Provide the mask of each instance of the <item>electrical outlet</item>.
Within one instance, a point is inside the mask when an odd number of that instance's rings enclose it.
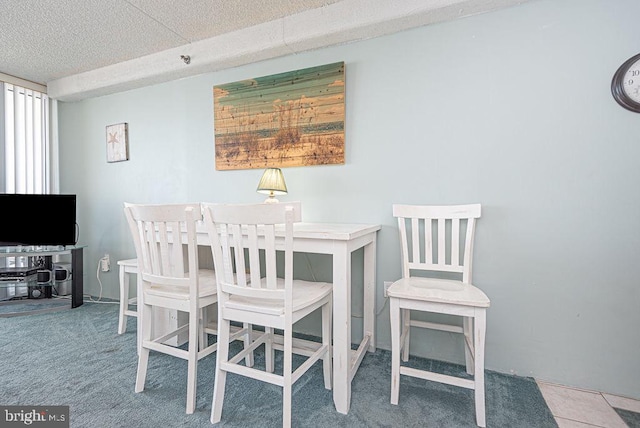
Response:
[[[388,296],[388,288],[394,283],[391,281],[385,281],[384,284],[384,294],[383,294],[386,299]]]
[[[105,254],[103,258],[101,260],[101,270],[104,272],[106,272],[110,270],[110,259],[109,254]]]

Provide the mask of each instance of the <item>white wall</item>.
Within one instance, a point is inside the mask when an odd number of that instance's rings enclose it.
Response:
[[[82,243],[86,243],[86,289],[95,295],[118,298],[117,271],[101,274],[102,291],[94,273],[100,256],[109,252],[113,260],[134,256],[122,213],[122,202],[172,202],[191,201],[258,202],[264,198],[254,191],[262,170],[216,171],[214,165],[212,89],[214,85],[344,60],[346,65],[346,165],[285,168],[289,194],[281,200],[302,200],[305,221],[380,223],[377,288],[380,311],[377,329],[380,347],[389,349],[388,305],[383,306],[382,283],[399,277],[399,251],[391,203],[436,204],[482,202],[484,214],[477,227],[474,281],[492,300],[488,321],[486,368],[580,387],[640,398],[640,289],[639,285],[640,219],[640,115],[620,108],[610,94],[610,81],[619,64],[640,51],[637,33],[640,3],[635,0],[541,0],[500,11],[366,41],[309,52],[109,96],[60,105],[61,192],[77,192]],[[413,353],[459,362],[461,346],[445,333],[416,333],[412,345]],[[106,163],[105,126],[121,122],[129,123],[131,161]],[[330,277],[329,262],[313,256],[316,277]]]

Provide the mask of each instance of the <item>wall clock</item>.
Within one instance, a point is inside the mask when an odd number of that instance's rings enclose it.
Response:
[[[611,89],[614,99],[623,107],[631,111],[640,113],[640,54],[637,54],[626,61],[619,67],[613,77],[611,85]]]

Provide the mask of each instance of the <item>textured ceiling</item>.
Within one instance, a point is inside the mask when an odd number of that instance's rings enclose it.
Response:
[[[321,47],[379,36],[422,25],[454,19],[518,4],[528,0],[45,0],[3,0],[0,16],[0,39],[2,50],[0,57],[0,72],[47,86],[50,96],[62,100],[72,100],[101,95],[186,76],[216,70]],[[188,68],[178,59],[182,53],[189,54],[193,59]]]
[[[187,44],[242,28],[273,20],[287,15],[333,3],[339,0],[111,0],[2,0],[3,11],[0,15],[0,37],[3,51],[0,60],[0,72],[42,84],[53,80]]]

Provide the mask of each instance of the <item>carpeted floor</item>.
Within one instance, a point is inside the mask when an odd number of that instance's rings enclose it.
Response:
[[[38,313],[51,312],[61,310],[65,310],[71,307],[71,303],[69,299],[59,299],[37,299],[9,300],[0,302],[0,318],[16,316],[22,316],[26,313]]]
[[[627,424],[629,428],[640,428],[640,413],[633,412],[628,410],[620,409],[614,409],[623,420]]]
[[[135,394],[134,389],[137,360],[135,348],[135,320],[130,320],[126,334],[117,335],[117,305],[86,303],[82,307],[62,311],[1,319],[0,366],[4,368],[0,388],[0,405],[69,405],[71,427],[209,427],[215,362],[215,354],[200,361],[198,368],[197,408],[193,415],[185,415],[187,361],[156,353],[151,354],[145,392]],[[473,391],[412,378],[402,377],[399,406],[390,405],[390,351],[379,350],[366,355],[353,381],[351,408],[348,415],[339,414],[334,409],[331,391],[324,389],[320,361],[294,385],[292,426],[305,427],[475,427]],[[486,371],[487,427],[553,427],[557,426],[533,379]],[[227,383],[221,427],[281,427],[281,388],[229,373]],[[414,357],[413,364],[432,367],[445,373],[461,373],[464,369],[460,366]],[[264,364],[259,351],[256,355],[256,365]]]

